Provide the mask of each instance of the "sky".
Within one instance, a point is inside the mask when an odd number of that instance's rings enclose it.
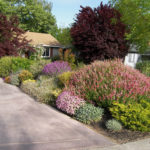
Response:
[[[52,13],[55,17],[57,22],[58,27],[67,27],[72,23],[73,23],[76,16],[77,13],[78,15],[80,8],[81,10],[80,6],[89,6],[93,8],[99,6],[99,5],[102,1],[104,5],[105,4],[108,3],[108,0],[50,0],[48,1],[52,2]]]

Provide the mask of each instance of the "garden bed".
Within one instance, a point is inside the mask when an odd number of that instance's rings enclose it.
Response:
[[[90,65],[86,65],[81,68],[72,69],[71,64],[64,61],[55,61],[53,62],[42,60],[30,63],[28,60],[21,59],[22,65],[19,62],[12,65],[5,66],[9,60],[11,65],[13,60],[20,61],[20,58],[9,58],[7,57],[2,59],[0,64],[3,68],[0,73],[0,77],[5,77],[3,81],[20,87],[22,91],[36,99],[38,101],[55,107],[62,112],[85,124],[97,132],[106,136],[119,143],[124,143],[148,137],[150,137],[150,89],[150,78],[142,74],[137,70],[124,66],[120,60],[108,61],[96,61]],[[29,65],[24,65],[27,61]]]
[[[95,123],[91,123],[88,127],[99,133],[104,135],[105,136],[110,138],[116,142],[120,144],[121,144],[134,141],[146,138],[150,138],[150,132],[143,132],[137,131],[133,131],[126,129],[122,129],[121,131],[115,132],[107,130],[105,126],[105,123],[108,118],[109,118],[111,117],[105,114],[103,117],[103,119],[99,122]]]

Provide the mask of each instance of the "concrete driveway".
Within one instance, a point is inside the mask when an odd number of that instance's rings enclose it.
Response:
[[[75,150],[91,148],[101,148],[107,146],[111,146],[115,144],[111,140],[107,138],[102,135],[98,134],[84,125],[59,112],[53,108],[49,106],[35,102],[32,98],[27,95],[23,93],[16,87],[5,83],[0,78],[0,150]]]

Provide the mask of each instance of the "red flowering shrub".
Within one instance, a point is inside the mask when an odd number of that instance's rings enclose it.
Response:
[[[75,95],[77,95],[82,98],[88,101],[94,102],[98,105],[103,106],[109,106],[111,105],[113,101],[117,101],[121,103],[126,103],[131,102],[138,101],[143,98],[149,98],[150,96],[150,78],[149,78],[142,74],[137,70],[136,70],[124,65],[120,60],[116,60],[112,61],[108,60],[110,61],[96,61],[90,65],[87,66],[74,73],[71,78],[68,86],[65,90],[69,90]]]

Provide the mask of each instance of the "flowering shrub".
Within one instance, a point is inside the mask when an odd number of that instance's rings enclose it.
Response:
[[[55,102],[58,96],[61,92],[61,89],[58,88],[57,83],[55,78],[53,78],[45,79],[47,78],[41,80],[37,80],[37,82],[34,80],[26,80],[22,82],[21,89],[26,93],[30,95],[35,98],[40,102],[52,105],[55,105]]]
[[[49,64],[45,65],[44,70],[43,68],[43,73],[50,76],[56,76],[64,72],[70,71],[71,69],[68,63],[63,61],[57,61],[53,62]]]
[[[34,75],[32,76],[36,77],[41,74],[42,74],[43,67],[47,64],[51,63],[50,62],[50,60],[46,60],[40,59],[42,60],[36,61],[30,66],[30,72]]]
[[[8,76],[4,78],[4,82],[8,83],[12,83],[11,82],[10,76]]]
[[[74,115],[76,110],[85,103],[83,99],[79,98],[76,96],[72,96],[70,92],[66,91],[65,91],[61,93],[58,97],[56,101],[56,104],[57,108],[58,108],[67,113],[67,114]]]
[[[36,82],[36,80],[33,80],[29,79],[22,82],[25,83],[23,84],[30,82]]]
[[[19,75],[19,80],[22,82],[29,79],[33,79],[33,77],[32,73],[27,70],[22,70],[20,74]]]
[[[65,72],[59,75],[58,76],[60,86],[64,86],[68,84],[72,74],[74,73],[72,72],[68,72],[70,71],[66,72]]]
[[[136,70],[124,65],[120,60],[109,60],[105,61],[96,61],[90,65],[87,66],[74,73],[70,79],[68,87],[65,89],[70,91],[75,95],[77,95],[85,100],[95,102],[97,105],[106,107],[111,105],[113,101],[117,101],[121,103],[126,103],[131,102],[138,101],[143,98],[150,98],[150,78],[149,78],[142,74],[137,70]]]

